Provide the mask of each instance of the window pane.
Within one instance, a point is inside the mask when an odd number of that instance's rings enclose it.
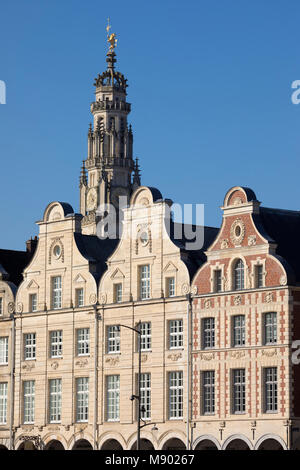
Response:
[[[238,414],[239,413],[245,413],[246,403],[245,378],[245,369],[235,369],[237,370],[233,370],[233,412]]]
[[[0,364],[7,364],[8,362],[8,337],[0,337]]]
[[[84,289],[82,288],[78,288],[80,289],[76,289],[75,293],[76,301],[76,307],[80,307],[84,306]]]
[[[215,347],[215,319],[213,318],[205,318],[202,320],[203,330],[203,348],[211,348]]]
[[[141,347],[141,351],[144,351],[151,350],[151,323],[149,322],[144,322],[140,324],[140,329],[141,335],[137,335],[140,336]]]
[[[120,351],[120,326],[116,325],[111,326],[107,327],[107,352],[110,353],[119,353]]]
[[[55,309],[61,308],[62,304],[62,287],[61,276],[57,276],[52,278],[52,308]]]
[[[168,297],[172,297],[175,296],[175,278],[173,277],[169,277],[171,278],[167,278],[167,293]]]
[[[150,373],[142,373],[141,376],[141,417],[144,419],[150,419],[151,417],[151,377]]]
[[[54,331],[50,332],[50,357],[55,358],[53,357],[58,357],[62,356],[63,338],[63,334],[62,330],[57,330],[59,331]]]
[[[77,354],[78,356],[89,355],[90,336],[90,332],[89,328],[82,328],[77,330]]]
[[[6,424],[7,422],[7,401],[8,385],[5,381],[4,383],[0,383],[0,424]]]
[[[278,401],[277,376],[277,368],[275,367],[269,367],[271,368],[266,368],[264,372],[265,388],[265,411],[268,412],[277,412]]]
[[[255,273],[256,287],[259,288],[263,287],[263,266],[261,265],[257,265],[259,266],[255,266]]]
[[[149,299],[150,297],[150,265],[143,265],[145,266],[140,266],[140,296],[141,300]]]
[[[77,378],[76,381],[77,400],[76,413],[76,421],[79,422],[87,422],[88,420],[88,415],[89,393],[89,379],[88,377],[84,377],[82,378]]]
[[[119,410],[120,388],[120,375],[112,375],[107,377],[107,383],[106,381],[107,389],[107,421],[119,421]]]
[[[62,388],[61,379],[51,379],[49,385],[49,389],[50,401],[49,405],[50,415],[49,417],[50,423],[60,422],[61,420],[62,397]]]
[[[169,419],[183,418],[183,374],[181,370],[176,372],[170,372],[169,375]]]
[[[36,358],[36,334],[34,333],[29,333],[24,335],[24,359],[27,360],[31,360]]]
[[[214,273],[214,291],[217,292],[221,292],[222,290],[222,271],[220,270],[215,270]]]
[[[233,317],[233,345],[236,346],[241,346],[245,345],[245,316],[243,315],[238,315]]]
[[[234,288],[235,290],[239,290],[244,289],[244,264],[242,260],[238,260],[235,265],[234,270]]]
[[[175,348],[183,347],[183,321],[181,320],[171,320],[169,323],[169,343],[170,349]]]
[[[276,344],[277,342],[277,316],[276,312],[269,312],[264,315],[264,322],[265,322],[264,326],[265,344]]]
[[[122,302],[122,283],[119,283],[114,285],[114,301],[117,303]]]
[[[202,376],[203,384],[203,410],[204,414],[214,414],[215,410],[215,372],[213,371],[204,371]]]
[[[37,311],[37,294],[31,294],[30,297],[29,304],[29,308],[31,312]]]
[[[33,423],[35,418],[35,381],[24,381],[23,387],[24,393],[24,424]]]

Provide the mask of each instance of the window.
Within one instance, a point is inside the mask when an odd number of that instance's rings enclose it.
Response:
[[[119,284],[114,284],[114,302],[118,303],[122,302],[122,283],[117,283]]]
[[[202,374],[202,380],[203,402],[203,414],[214,414],[215,412],[215,372],[213,371],[203,371]]]
[[[57,423],[61,421],[62,399],[62,383],[61,379],[51,379],[49,383],[49,395],[50,399],[49,402],[49,417],[50,423]]]
[[[265,394],[265,412],[268,413],[277,412],[277,368],[275,367],[271,367],[269,368],[265,368],[264,370]]]
[[[119,353],[120,351],[120,326],[116,325],[112,326],[107,327],[107,353]]]
[[[245,316],[243,315],[238,315],[233,317],[233,346],[241,346],[245,345]]]
[[[137,335],[140,337],[140,341],[141,351],[147,351],[151,350],[151,323],[149,322],[144,322],[140,324],[140,329],[141,335]]]
[[[4,382],[0,383],[0,424],[6,424],[7,422],[7,398],[8,386],[7,382]]]
[[[236,369],[234,370],[233,371],[233,413],[235,414],[244,413],[245,411],[246,398],[245,385],[245,369]]]
[[[35,381],[31,380],[27,381],[24,381],[23,385],[24,395],[24,409],[23,413],[24,420],[24,424],[27,424],[34,423],[35,415]]]
[[[140,403],[141,409],[141,418],[144,419],[150,419],[151,417],[151,377],[150,373],[142,373],[141,376],[141,389],[140,387],[141,393],[141,399]]]
[[[62,350],[63,346],[63,334],[62,330],[58,330],[56,331],[51,331],[50,334],[50,357],[53,358],[61,357],[63,352]]]
[[[88,420],[88,415],[89,393],[89,378],[87,377],[76,378],[76,391],[77,395],[76,406],[76,421],[79,422],[87,422]]]
[[[240,290],[244,289],[244,264],[242,260],[240,259],[235,263],[234,270],[234,286],[233,284],[234,290]]]
[[[29,333],[24,335],[24,359],[27,360],[32,360],[36,358],[36,334],[34,333]]]
[[[143,265],[145,266],[140,266],[140,298],[141,300],[145,300],[150,298],[150,265]]]
[[[212,316],[211,318],[205,318],[202,320],[203,336],[203,349],[214,348],[215,346],[215,320]]]
[[[107,377],[106,381],[107,391],[107,421],[119,421],[119,411],[120,389],[120,375],[112,375]]]
[[[179,348],[183,347],[183,321],[181,320],[171,320],[169,323],[169,348],[172,349]]]
[[[0,337],[0,364],[8,364],[8,337]]]
[[[175,296],[175,279],[174,277],[170,277],[166,279],[166,289],[167,295],[168,297],[172,297]]]
[[[53,309],[57,309],[61,308],[62,304],[62,287],[61,276],[57,276],[52,278],[52,307]]]
[[[277,316],[276,312],[269,312],[264,314],[264,340],[265,344],[276,344],[277,342]]]
[[[90,332],[89,328],[82,328],[77,330],[77,355],[80,356],[89,355],[90,337]]]
[[[76,307],[80,307],[84,306],[84,290],[83,288],[79,288],[75,290],[75,293]]]
[[[0,315],[4,314],[3,313],[4,308],[3,297],[0,297]]]
[[[260,288],[263,287],[263,265],[256,265],[255,268],[255,286],[256,288]]]
[[[178,419],[183,417],[183,374],[180,370],[176,372],[170,372],[169,375],[169,419]]]
[[[222,290],[222,270],[218,269],[214,271],[214,292],[221,292]]]
[[[29,299],[29,309],[32,313],[33,312],[37,311],[37,295],[35,292],[34,294],[30,294]]]

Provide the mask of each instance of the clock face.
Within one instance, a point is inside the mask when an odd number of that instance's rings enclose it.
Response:
[[[87,209],[89,210],[93,210],[96,208],[97,204],[97,192],[95,188],[91,188],[88,193],[87,198]]]
[[[111,200],[112,204],[116,207],[124,207],[125,204],[126,206],[128,199],[128,194],[126,189],[124,188],[116,188],[112,193]],[[125,199],[126,197],[126,201]]]

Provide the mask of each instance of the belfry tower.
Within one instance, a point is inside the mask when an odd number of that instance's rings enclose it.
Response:
[[[115,70],[116,57],[115,50],[117,40],[115,33],[109,34],[110,26],[109,23],[107,27],[109,49],[106,60],[108,69],[95,79],[95,101],[91,105],[91,111],[93,115],[93,126],[91,123],[88,132],[88,147],[87,158],[83,162],[80,179],[80,211],[83,216],[82,223],[82,233],[91,235],[96,234],[96,227],[98,219],[97,209],[105,204],[112,204],[117,210],[120,205],[127,205],[131,194],[140,184],[140,174],[138,160],[133,161],[133,135],[131,125],[128,127],[127,117],[131,109],[130,103],[126,102],[126,95],[127,81],[123,74]]]

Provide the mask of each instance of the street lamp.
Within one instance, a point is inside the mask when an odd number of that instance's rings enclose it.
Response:
[[[141,332],[140,330],[141,322],[139,321],[136,328],[130,327],[126,325],[118,325],[131,330],[135,332],[139,335],[138,338],[138,395],[131,395],[130,400],[132,401],[137,400],[138,405],[137,428],[137,450],[140,450],[140,445],[141,441],[140,436],[140,432],[142,428],[150,425],[153,423],[145,423],[141,416],[141,412],[145,410],[141,406]],[[156,424],[154,424],[152,430],[157,430]],[[140,425],[142,420],[144,424]]]

